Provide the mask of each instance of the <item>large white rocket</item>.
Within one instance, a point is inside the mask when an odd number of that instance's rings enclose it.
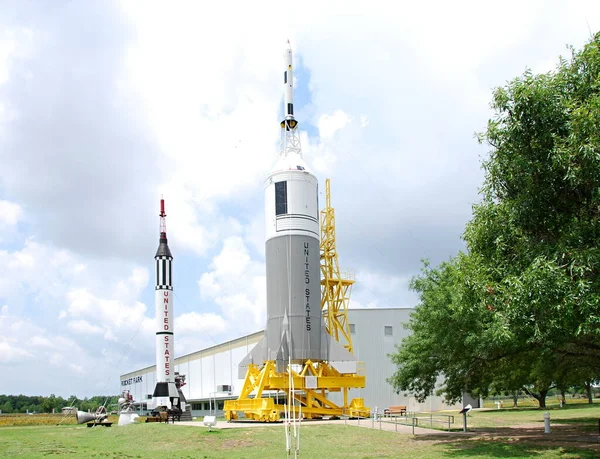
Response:
[[[356,373],[356,358],[327,333],[321,311],[320,258],[320,239],[318,193],[318,180],[303,159],[297,127],[298,123],[294,116],[292,50],[288,42],[284,55],[284,118],[281,122],[282,134],[281,150],[277,162],[265,181],[266,252],[267,322],[264,337],[240,364],[240,378],[245,373],[248,363],[260,365],[267,360],[275,360],[278,372],[283,372],[289,363],[300,364],[310,360],[314,362],[327,361],[344,373]]]

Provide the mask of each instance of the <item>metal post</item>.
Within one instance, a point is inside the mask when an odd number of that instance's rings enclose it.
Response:
[[[551,433],[550,424],[550,416],[549,412],[545,412],[544,417],[544,432],[545,434],[549,434]]]
[[[412,433],[414,436],[415,432],[415,423],[416,419],[414,416],[412,419]]]
[[[432,422],[433,424],[432,417],[432,413],[430,413],[430,428],[432,428]]]
[[[395,417],[395,431],[397,432],[398,419],[399,418]],[[600,420],[599,422],[599,428],[600,426]]]
[[[467,432],[467,412],[463,413],[463,431],[466,432]]]

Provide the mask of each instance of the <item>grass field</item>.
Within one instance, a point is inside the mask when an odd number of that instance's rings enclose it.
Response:
[[[301,456],[305,458],[383,458],[387,457],[428,458],[496,458],[500,457],[521,458],[575,458],[588,459],[600,457],[600,437],[598,433],[598,420],[600,416],[600,405],[575,404],[550,410],[553,432],[548,436],[543,435],[543,409],[512,409],[473,411],[468,418],[470,434],[457,433],[447,436],[428,434],[414,436],[384,431],[340,425],[316,425],[304,424],[301,430]],[[74,424],[74,416],[66,417],[59,415],[2,415],[0,421],[0,448],[0,458],[80,457],[101,458],[141,458],[156,457],[183,458],[285,458],[285,440],[282,425],[217,430],[209,433],[204,427],[157,424],[138,424],[125,427],[93,428]],[[454,429],[462,428],[462,418],[457,415]],[[422,427],[428,427],[427,422],[421,422]]]
[[[549,412],[551,420],[551,425],[570,425],[578,428],[581,433],[598,432],[598,419],[600,419],[600,404],[569,404],[561,408],[557,405],[545,409],[531,408],[480,410],[472,411],[468,418],[468,425],[475,430],[492,430],[496,428],[516,427],[524,425],[533,426],[537,424],[543,429],[544,419],[544,413]],[[462,426],[462,420],[456,415],[456,422]]]

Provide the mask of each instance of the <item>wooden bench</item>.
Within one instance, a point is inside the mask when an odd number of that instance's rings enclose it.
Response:
[[[406,415],[406,406],[390,406],[390,407],[384,410],[384,416],[400,415],[401,416]]]

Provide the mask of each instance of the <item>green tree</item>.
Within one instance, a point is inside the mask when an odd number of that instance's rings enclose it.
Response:
[[[457,401],[465,389],[485,395],[489,390],[524,390],[545,406],[546,393],[556,385],[562,392],[571,381],[566,376],[569,368],[576,368],[581,380],[597,379],[600,374],[600,216],[600,33],[581,50],[571,49],[570,59],[560,59],[556,71],[534,76],[530,71],[494,91],[492,106],[496,113],[479,139],[492,147],[489,158],[483,163],[485,174],[481,203],[475,206],[472,220],[467,225],[464,235],[468,251],[433,269],[427,265],[410,286],[420,295],[420,302],[408,325],[412,332],[392,358],[399,368],[390,381],[396,389],[411,392],[421,399],[437,390],[449,401]],[[441,387],[435,386],[441,377],[444,381]]]

